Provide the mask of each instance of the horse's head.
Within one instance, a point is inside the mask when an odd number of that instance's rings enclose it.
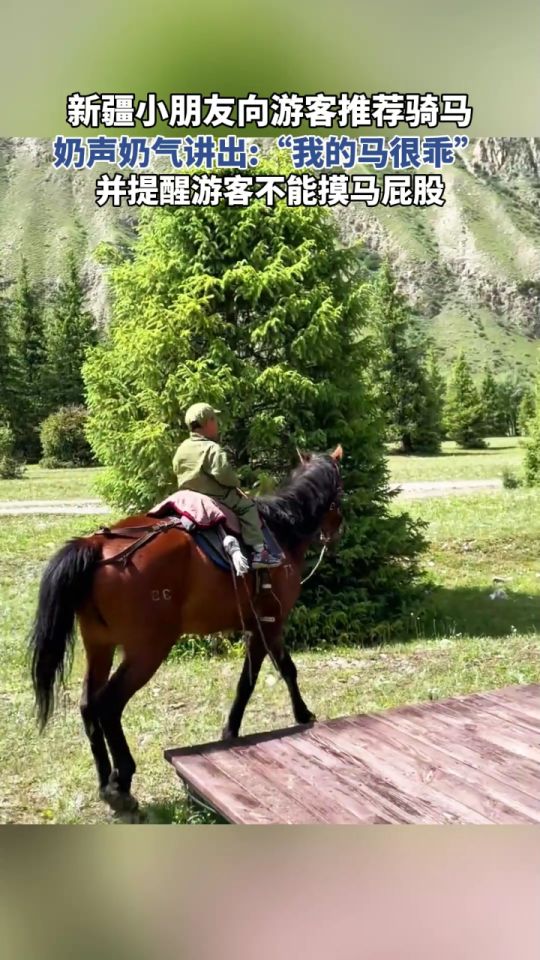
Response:
[[[322,518],[320,525],[320,536],[321,542],[328,545],[336,543],[340,536],[343,519],[341,505],[343,489],[340,466],[343,455],[343,447],[339,444],[332,453],[328,455],[315,457],[311,454],[304,454],[297,450],[300,463],[295,472],[295,476],[308,470],[315,460],[331,466],[331,471],[325,470],[324,481],[328,491],[328,507]]]

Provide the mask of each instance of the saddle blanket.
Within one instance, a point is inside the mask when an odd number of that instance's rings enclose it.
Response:
[[[240,537],[240,524],[236,515],[229,509],[206,495],[191,491],[179,490],[148,511],[149,516],[159,518],[175,515],[186,520],[186,531],[192,535],[198,545],[215,564],[223,569],[230,569],[231,560],[223,546],[223,539],[217,527],[221,527],[238,538],[249,557],[251,550],[244,545]],[[283,556],[281,548],[264,522],[261,523],[265,545],[272,553]]]
[[[148,516],[161,517],[173,515],[186,517],[200,529],[206,529],[222,525],[232,534],[238,535],[240,531],[239,521],[235,514],[228,508],[218,503],[208,496],[193,491],[179,490],[148,511]]]

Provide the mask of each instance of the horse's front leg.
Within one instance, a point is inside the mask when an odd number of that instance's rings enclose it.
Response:
[[[224,728],[222,734],[223,739],[236,738],[239,734],[240,728],[246,707],[255,687],[256,683],[266,652],[265,647],[260,638],[251,634],[247,641],[247,649],[242,670],[237,687],[235,699],[230,711],[227,723]]]
[[[297,680],[297,668],[288,651],[282,645],[278,661],[280,672],[287,685],[289,692],[294,716],[297,723],[302,724],[312,723],[316,720],[315,716],[306,705],[300,692]]]

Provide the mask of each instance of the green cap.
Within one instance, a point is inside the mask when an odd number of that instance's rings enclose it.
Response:
[[[196,403],[189,407],[185,415],[185,422],[188,428],[195,424],[204,425],[208,420],[215,419],[216,417],[221,411],[217,410],[210,405],[205,403]]]

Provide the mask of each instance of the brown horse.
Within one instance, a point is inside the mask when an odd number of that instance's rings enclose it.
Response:
[[[149,516],[130,517],[114,526],[114,539],[99,533],[69,541],[50,561],[41,580],[37,612],[31,636],[32,676],[40,728],[44,728],[52,712],[58,688],[71,664],[75,635],[75,623],[77,619],[88,660],[80,710],[97,769],[101,795],[115,809],[133,809],[137,805],[130,792],[136,767],[124,735],[120,717],[133,694],[147,683],[181,636],[243,630],[248,634],[246,656],[235,696],[223,737],[238,737],[243,715],[267,652],[272,658],[288,686],[295,720],[302,725],[315,719],[300,694],[296,668],[283,643],[283,626],[300,593],[302,564],[307,550],[317,537],[326,542],[337,538],[341,522],[341,482],[339,464],[343,452],[340,446],[330,455],[306,455],[285,486],[275,495],[256,498],[261,514],[285,553],[285,564],[266,573],[270,588],[257,590],[253,572],[241,580],[213,565],[187,532],[171,525],[137,549],[128,549],[135,541],[122,538],[122,528],[149,527]],[[122,647],[123,660],[109,680],[115,648]],[[130,552],[128,563],[110,562],[114,554]]]

